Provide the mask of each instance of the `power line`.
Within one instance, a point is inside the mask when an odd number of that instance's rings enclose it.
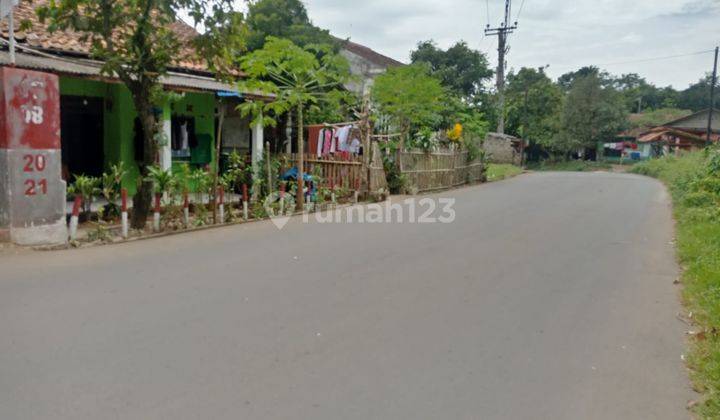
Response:
[[[519,21],[520,16],[523,10],[524,4],[525,4],[525,0],[522,0],[519,10],[518,14],[515,20],[518,21]]]
[[[712,53],[714,52],[714,48],[709,50],[706,50],[689,53],[675,55],[665,56],[660,56],[641,59],[616,62],[605,63],[599,64],[591,64],[597,67],[601,67],[619,65],[638,63],[658,61],[700,55]],[[554,68],[570,68],[576,66],[568,65],[563,66],[558,66]]]

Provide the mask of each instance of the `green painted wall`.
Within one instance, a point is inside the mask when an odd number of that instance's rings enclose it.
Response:
[[[130,92],[124,85],[117,83],[107,83],[62,76],[60,80],[60,87],[61,95],[67,95],[101,97],[105,99],[104,120],[104,135],[105,167],[121,162],[129,173],[122,185],[128,190],[131,195],[135,193],[140,182],[139,170],[135,161],[134,138],[134,121],[137,115]],[[187,92],[175,103],[162,105],[163,119],[168,119],[173,115],[194,116],[195,120],[196,134],[206,134],[212,136],[214,149],[215,131],[215,96],[211,93],[195,93]],[[176,170],[181,162],[173,162],[173,169]],[[216,164],[213,153],[213,161],[210,165],[214,168]]]
[[[211,136],[213,151],[215,146],[215,112],[216,100],[214,94],[196,93],[187,92],[181,99],[171,104],[170,109],[171,116],[193,116],[195,119],[195,131],[196,135],[205,134]],[[173,161],[173,169],[177,170],[179,166],[184,161]],[[213,169],[217,163],[213,152],[211,167]]]

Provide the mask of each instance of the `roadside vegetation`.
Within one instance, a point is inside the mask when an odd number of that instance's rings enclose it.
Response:
[[[692,371],[692,378],[696,389],[705,396],[694,409],[701,418],[720,418],[720,149],[684,155],[680,157],[668,157],[642,163],[633,167],[631,172],[657,178],[663,181],[668,187],[673,199],[675,217],[677,221],[677,242],[679,259],[684,271],[682,278],[684,303],[687,308],[687,315],[693,324],[690,355],[687,362]]]
[[[517,166],[509,164],[489,164],[487,170],[487,178],[488,182],[500,181],[505,179],[514,177],[522,173],[522,169]]]

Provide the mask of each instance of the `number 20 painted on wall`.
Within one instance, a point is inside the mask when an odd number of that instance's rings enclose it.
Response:
[[[23,171],[27,173],[44,172],[46,165],[46,157],[42,154],[32,155],[34,154],[27,154],[22,157],[24,162]],[[25,190],[24,194],[27,196],[34,196],[39,194],[46,195],[48,191],[48,185],[46,177],[38,180],[29,179],[24,182]]]

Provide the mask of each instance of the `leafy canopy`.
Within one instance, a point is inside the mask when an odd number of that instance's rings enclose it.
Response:
[[[465,41],[460,41],[446,50],[438,48],[433,41],[425,41],[418,44],[417,49],[411,53],[411,59],[413,63],[427,63],[430,67],[431,73],[439,79],[444,86],[457,95],[467,98],[477,95],[482,89],[482,84],[494,75],[493,71],[489,67],[487,57],[480,51],[471,49]]]
[[[563,99],[563,93],[559,86],[553,83],[551,79],[545,74],[544,69],[522,68],[518,73],[512,72],[508,75],[506,93],[507,119],[506,128],[510,134],[543,145],[549,145],[559,130],[559,122]]]
[[[337,43],[327,30],[320,29],[311,23],[305,6],[301,0],[254,0],[249,3],[247,20],[250,31],[248,46],[250,50],[256,50],[263,47],[268,37],[285,38],[290,40],[298,46],[303,47],[314,44],[323,44],[335,47]]]
[[[349,65],[343,57],[332,53],[328,46],[310,46],[303,48],[296,45],[288,39],[269,37],[264,47],[241,57],[240,69],[247,75],[247,79],[240,82],[241,89],[263,93],[274,98],[269,102],[249,101],[240,106],[244,115],[252,115],[256,118],[263,118],[264,125],[274,125],[275,121],[270,114],[278,116],[292,109],[309,105],[314,108],[321,102],[327,99],[330,93],[340,90],[349,76]]]
[[[590,74],[587,76],[578,78],[574,80],[566,98],[561,119],[561,131],[555,143],[556,149],[567,152],[579,148],[585,147],[594,148],[598,143],[611,140],[627,126],[627,111],[622,96],[610,86],[606,86],[598,74]]]
[[[390,68],[387,72],[377,77],[372,88],[372,97],[380,112],[389,116],[397,123],[406,135],[412,126],[430,126],[437,122],[443,107],[443,100],[445,92],[439,80],[431,75],[429,67],[424,64],[413,64],[413,65]]]

